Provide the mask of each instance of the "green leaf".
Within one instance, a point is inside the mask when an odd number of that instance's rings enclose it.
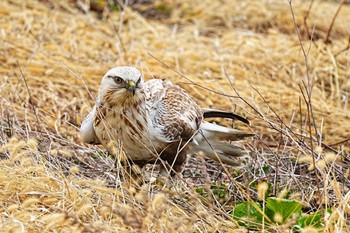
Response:
[[[270,167],[271,166],[266,165],[262,167],[263,171],[266,173],[269,171]]]
[[[297,224],[298,225],[302,228],[306,227],[307,226],[312,226],[317,228],[321,228],[323,225],[322,213],[318,211],[318,212],[309,215],[305,214],[301,215],[298,219]]]
[[[225,186],[221,185],[213,185],[209,188],[212,190],[213,194],[219,198],[225,198],[225,195],[226,197],[228,191],[227,191]]]
[[[317,228],[321,228],[324,226],[324,222],[322,212],[318,211],[312,214],[303,214],[298,218],[297,225],[301,227],[301,228],[305,228],[307,226],[311,226]],[[331,213],[331,210],[327,208],[325,212],[330,213]]]
[[[203,197],[208,197],[208,193],[202,188],[196,188],[195,191],[200,195]]]
[[[273,197],[271,197],[267,199],[266,209],[267,207],[266,215],[272,220],[277,220],[276,215],[278,215],[279,214],[282,218],[280,222],[278,223],[283,223],[289,218],[293,216],[293,214],[297,214],[300,215],[302,206],[299,202],[293,200],[281,199]]]
[[[263,217],[261,213],[257,210],[257,208],[262,209],[260,203],[256,202],[250,203],[247,201],[237,205],[234,209],[233,214],[232,212],[233,217],[238,218],[239,218],[239,222],[238,220],[239,225],[244,226],[253,227],[258,224],[259,223],[262,223],[262,219]],[[244,221],[244,220],[248,220],[249,221]],[[257,223],[257,224],[253,224],[256,223]]]

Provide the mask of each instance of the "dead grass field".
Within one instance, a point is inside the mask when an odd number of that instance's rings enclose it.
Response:
[[[6,0],[0,3],[0,226],[2,232],[248,232],[232,219],[229,210],[244,200],[256,200],[258,193],[251,183],[266,181],[272,184],[271,196],[277,196],[286,188],[289,192],[289,198],[303,202],[303,212],[309,213],[326,208],[333,209],[322,228],[306,230],[302,232],[350,232],[350,109],[349,102],[350,80],[349,26],[350,18],[350,5],[346,2],[342,5],[338,15],[334,17],[339,5],[338,1],[314,1],[309,11],[310,1],[293,1],[294,16],[300,32],[300,40],[296,31],[288,1],[271,0],[253,1],[226,0],[214,1],[205,0],[185,1],[168,0],[139,5],[124,10],[101,13],[94,11],[83,12],[70,1],[34,1]],[[91,108],[102,76],[110,68],[119,65],[132,65],[142,70],[145,80],[153,77],[168,79],[188,90],[202,106],[231,110],[247,117],[251,122],[250,128],[239,124],[236,127],[256,132],[257,136],[243,143],[252,153],[252,157],[239,168],[229,168],[229,174],[224,173],[219,165],[199,158],[191,158],[187,165],[189,172],[182,180],[176,180],[172,188],[162,188],[154,183],[146,183],[142,186],[115,187],[118,182],[113,159],[105,156],[103,148],[82,144],[78,132],[81,121]],[[199,186],[210,193],[212,184],[225,186],[225,197],[220,199],[214,194],[202,199],[196,191]],[[268,232],[290,232],[291,224],[263,226]],[[191,176],[197,169],[207,174],[199,180]],[[312,87],[312,99],[308,99],[307,88]],[[306,61],[301,49],[300,42],[307,53]],[[336,19],[330,31],[332,18]],[[228,125],[232,122],[220,122]]]

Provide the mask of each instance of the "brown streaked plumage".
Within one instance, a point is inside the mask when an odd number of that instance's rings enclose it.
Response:
[[[128,159],[138,164],[142,164],[159,161],[165,161],[169,165],[173,165],[173,171],[179,172],[189,153],[196,153],[202,151],[210,158],[232,165],[237,165],[237,161],[232,157],[247,155],[247,151],[223,141],[236,141],[253,135],[253,134],[205,122],[203,116],[213,117],[217,116],[232,118],[236,115],[220,111],[202,110],[187,92],[178,86],[174,85],[169,81],[164,81],[156,79],[144,82],[140,73],[137,69],[130,67],[117,67],[108,71],[102,80],[95,106],[83,122],[81,128],[81,136],[86,143],[101,144],[112,154],[112,149],[108,146],[111,141],[119,141],[122,145]]]

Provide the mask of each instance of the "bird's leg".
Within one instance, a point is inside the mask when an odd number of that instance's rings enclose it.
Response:
[[[119,177],[121,183],[122,183],[128,186],[135,185],[140,185],[142,182],[142,172],[143,164],[136,164],[131,160],[126,159],[122,160],[117,159],[115,163],[116,171],[117,172],[116,177]]]
[[[169,176],[169,174],[172,174],[171,170],[172,169],[169,165],[167,161],[162,160],[160,163],[159,173],[157,177],[157,184],[159,184],[164,187],[170,188],[174,186],[173,185],[172,181]],[[173,177],[172,175],[170,176]]]
[[[181,176],[182,169],[182,165],[185,163],[186,159],[186,151],[184,150],[179,151],[179,148],[181,148],[181,143],[174,143],[166,148],[161,154],[160,157],[162,161],[160,163],[160,167],[159,178],[161,177],[165,177],[169,178],[169,174],[172,179],[175,175],[177,175]]]
[[[142,171],[143,165],[141,164],[135,164],[133,161],[129,160],[124,160],[126,161],[122,161],[122,167],[121,172],[122,170],[122,176],[123,182],[124,182],[130,186],[131,184],[139,186],[143,181],[142,178]]]
[[[181,153],[177,156],[176,160],[171,162],[172,166],[171,165],[170,166],[168,161],[161,161],[160,166],[159,174],[157,180],[157,181],[161,183],[161,185],[171,189],[174,185],[174,181],[178,179],[173,179],[173,178],[182,176],[182,166],[184,162],[186,159],[186,154]]]
[[[161,161],[159,165],[160,166],[159,171],[159,176],[163,176],[165,177],[169,176],[170,170],[171,168],[166,161]]]

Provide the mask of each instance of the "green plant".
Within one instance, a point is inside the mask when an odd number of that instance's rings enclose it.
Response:
[[[257,202],[248,202],[248,201],[238,204],[234,209],[232,213],[233,218],[237,219],[239,225],[247,227],[250,229],[258,229],[264,224],[268,226],[279,224],[283,224],[289,221],[294,221],[293,229],[296,230],[311,226],[315,228],[320,228],[324,226],[323,214],[320,210],[312,214],[307,214],[302,212],[302,205],[298,201],[271,197],[266,199],[266,204],[264,209],[261,203]],[[327,212],[331,212],[328,209]]]
[[[311,226],[315,228],[320,228],[324,227],[324,220],[323,215],[324,215],[321,211],[317,211],[317,212],[310,214],[303,214],[298,218],[297,223],[295,226],[297,228],[304,228],[308,226]],[[331,214],[333,212],[329,209],[327,209],[326,208],[325,213]]]

